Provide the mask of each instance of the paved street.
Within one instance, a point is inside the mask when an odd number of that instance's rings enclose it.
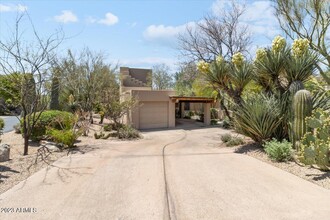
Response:
[[[185,129],[145,132],[144,139],[137,141],[106,141],[96,149],[84,154],[78,154],[62,158],[55,163],[56,167],[39,171],[28,179],[0,196],[0,219],[87,219],[139,219],[143,220],[162,219],[262,219],[315,219],[322,220],[329,219],[330,213],[330,191],[313,184],[293,175],[246,155],[234,153],[230,148],[219,148],[220,134],[229,132],[220,128],[204,128],[202,129]],[[32,208],[27,213],[4,213],[3,208],[21,208]],[[164,145],[165,160],[162,155]]]

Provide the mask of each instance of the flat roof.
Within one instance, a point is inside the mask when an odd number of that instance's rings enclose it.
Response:
[[[206,97],[190,96],[169,96],[172,101],[175,102],[190,102],[207,103],[214,103],[216,100],[214,98]]]

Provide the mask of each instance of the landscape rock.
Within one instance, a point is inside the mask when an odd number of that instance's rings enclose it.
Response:
[[[45,141],[42,142],[40,147],[46,147],[49,151],[53,152],[57,152],[61,151],[57,146],[57,144],[53,142]]]
[[[1,144],[0,147],[0,162],[4,162],[9,160],[10,158],[10,146],[7,144]]]

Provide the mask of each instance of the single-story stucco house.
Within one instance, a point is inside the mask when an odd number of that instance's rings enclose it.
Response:
[[[204,125],[210,125],[210,105],[216,101],[212,98],[202,97],[192,97],[176,96],[174,90],[152,90],[151,82],[152,76],[152,70],[148,69],[138,69],[136,68],[120,67],[120,89],[121,99],[133,97],[138,101],[137,105],[126,114],[128,115],[123,118],[123,122],[132,126],[137,129],[171,128],[174,128],[176,124],[176,117],[183,117],[185,109],[189,108],[195,108],[202,107],[204,114]]]

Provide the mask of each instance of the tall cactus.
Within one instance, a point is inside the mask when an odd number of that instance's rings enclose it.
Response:
[[[311,115],[312,109],[312,98],[310,92],[306,90],[300,90],[294,95],[293,102],[293,117],[294,117],[293,121],[293,125],[292,125],[294,146],[297,150],[301,150],[299,148],[299,142],[304,135],[306,133],[307,129],[305,118]]]

